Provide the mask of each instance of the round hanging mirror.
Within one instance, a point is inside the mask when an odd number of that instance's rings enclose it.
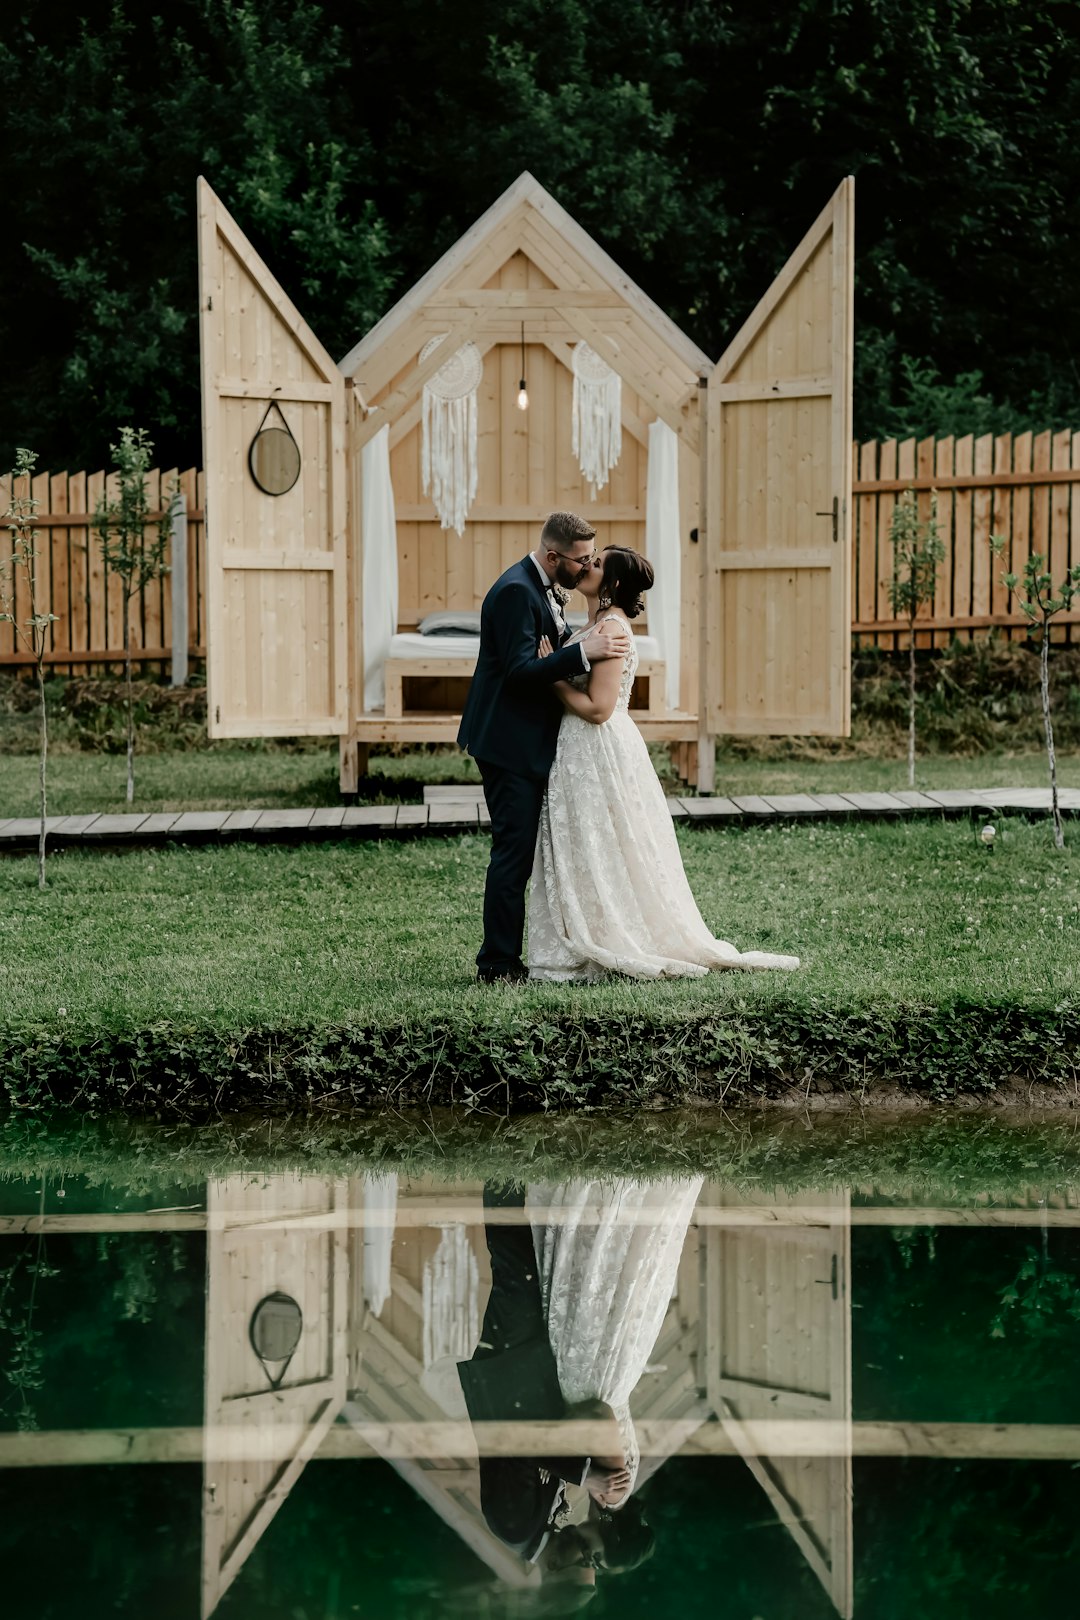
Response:
[[[299,478],[301,462],[299,447],[277,403],[271,402],[253,439],[249,451],[249,469],[256,485],[268,495],[279,496],[291,490]],[[270,414],[276,412],[276,421]]]
[[[249,1326],[249,1339],[255,1354],[263,1365],[273,1388],[279,1384],[298,1345],[303,1327],[302,1311],[295,1299],[281,1292],[276,1292],[263,1298],[254,1309]]]

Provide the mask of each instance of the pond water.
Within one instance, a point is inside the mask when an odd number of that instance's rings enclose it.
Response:
[[[157,1620],[319,1620],[551,1615],[792,1617],[1041,1616],[1073,1608],[1080,1569],[1080,1194],[1071,1125],[1016,1131],[977,1121],[828,1128],[807,1119],[741,1133],[728,1122],[666,1124],[648,1156],[630,1149],[657,1128],[647,1120],[471,1136],[440,1121],[403,1122],[395,1144],[275,1128],[210,1133],[0,1130],[0,1531],[7,1612],[32,1620],[154,1615]]]

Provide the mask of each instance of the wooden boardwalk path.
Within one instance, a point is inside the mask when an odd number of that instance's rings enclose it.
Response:
[[[481,830],[489,825],[487,807],[477,786],[427,787],[422,804],[304,809],[78,815],[48,818],[48,842],[53,849],[106,848],[217,843],[234,841],[293,842],[317,839],[394,838]],[[972,817],[991,819],[1008,814],[1049,815],[1050,789],[984,789],[668,798],[673,820],[707,826],[759,824],[799,820],[848,821],[902,817]],[[0,853],[24,853],[36,847],[39,824],[36,818],[0,819]],[[1060,789],[1059,798],[1063,814],[1080,816],[1080,789]]]

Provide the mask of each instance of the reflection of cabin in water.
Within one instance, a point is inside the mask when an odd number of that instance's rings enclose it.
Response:
[[[445,1355],[468,1356],[476,1343],[490,1282],[480,1185],[448,1189],[416,1184],[396,1195],[393,1178],[372,1182],[274,1176],[212,1183],[209,1189],[203,1612],[211,1615],[307,1462],[329,1438],[336,1418],[354,1426],[503,1582],[526,1586],[539,1578],[488,1531],[481,1515],[475,1452],[401,1456],[394,1434],[404,1425],[446,1424],[447,1415],[422,1385],[425,1368]],[[847,1199],[819,1206],[809,1224],[741,1223],[739,1201],[720,1187],[706,1187],[684,1247],[677,1285],[649,1366],[631,1399],[635,1421],[643,1437],[642,1482],[710,1420],[720,1422],[841,1615],[851,1614],[851,1456],[842,1431],[850,1419]],[[250,1314],[259,1300],[276,1291],[293,1296],[303,1308],[305,1335],[278,1388],[270,1388],[249,1341]],[[840,1456],[762,1457],[745,1425],[761,1418],[835,1419]]]
[[[489,1283],[480,1186],[415,1182],[398,1190],[393,1178],[328,1178],[277,1173],[209,1182],[205,1205],[118,1213],[42,1212],[38,1197],[25,1213],[0,1215],[0,1235],[206,1232],[205,1424],[196,1429],[119,1429],[87,1428],[0,1435],[0,1467],[202,1462],[203,1466],[203,1613],[212,1615],[310,1460],[385,1458],[504,1584],[536,1579],[487,1530],[481,1518],[472,1431],[451,1426],[424,1388],[424,1367],[443,1354],[468,1353],[483,1314]],[[722,1184],[707,1184],[700,1197],[659,1341],[632,1403],[642,1447],[642,1482],[670,1455],[741,1455],[801,1554],[842,1616],[852,1613],[852,1453],[946,1458],[1031,1457],[1077,1461],[1075,1427],[995,1424],[850,1423],[850,1226],[1069,1229],[1080,1227],[1080,1190],[1017,1193],[1007,1199],[931,1203],[910,1187],[864,1188],[854,1194],[738,1195]],[[253,1344],[252,1313],[272,1295],[293,1301],[303,1327],[285,1365],[261,1362]]]

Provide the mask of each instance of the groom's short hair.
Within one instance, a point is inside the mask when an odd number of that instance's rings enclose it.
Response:
[[[549,514],[544,524],[541,536],[541,545],[556,544],[563,546],[570,546],[583,541],[592,541],[596,535],[596,531],[587,521],[573,513],[565,511],[557,511]]]

